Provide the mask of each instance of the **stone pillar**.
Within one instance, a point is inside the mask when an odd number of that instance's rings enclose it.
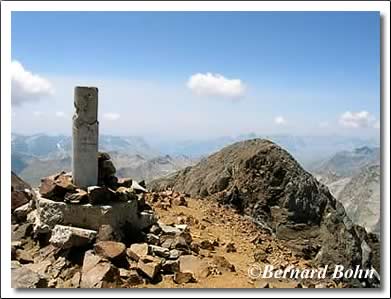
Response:
[[[95,186],[98,182],[98,129],[99,123],[97,118],[98,112],[98,89],[94,87],[75,87],[74,96],[74,100],[75,112],[73,116],[73,150],[72,169],[73,183],[78,186],[82,187]]]

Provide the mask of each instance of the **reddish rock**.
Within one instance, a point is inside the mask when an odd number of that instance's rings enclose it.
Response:
[[[161,260],[157,258],[150,256],[145,256],[141,258],[140,259],[137,266],[139,270],[152,280],[156,277],[159,272],[161,268]]]
[[[95,252],[100,255],[109,259],[115,259],[120,257],[124,255],[126,250],[126,246],[122,243],[121,242],[109,241],[99,241],[95,244],[94,248]]]
[[[11,194],[11,209],[12,211],[28,203],[32,198],[32,197],[31,193],[23,191],[12,191]]]
[[[141,258],[148,255],[150,251],[149,249],[150,249],[147,243],[134,243],[136,244],[132,244],[126,251],[127,254],[132,260],[137,261]]]

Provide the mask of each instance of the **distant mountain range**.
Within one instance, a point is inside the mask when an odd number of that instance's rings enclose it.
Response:
[[[198,160],[182,155],[171,156],[169,155],[160,155],[158,151],[153,149],[140,137],[122,137],[106,135],[102,135],[99,140],[100,150],[109,153],[117,169],[117,175],[120,177],[130,177],[137,180],[149,180],[160,177],[193,164]],[[12,136],[12,170],[26,181],[33,186],[38,186],[40,182],[41,178],[62,171],[71,171],[71,137],[65,136],[50,136],[41,134],[29,136],[14,134]]]
[[[261,137],[272,141],[289,151],[305,168],[309,169],[330,157],[338,151],[349,151],[355,148],[365,146],[369,147],[378,146],[378,142],[373,139],[364,139],[352,137],[326,136],[263,135],[252,133],[232,137],[228,136],[202,140],[174,141],[158,141],[137,136],[123,136],[101,135],[99,140],[100,150],[111,154],[120,176],[131,176],[138,179],[152,179],[186,167],[234,142]],[[71,137],[62,135],[53,136],[42,134],[28,135],[12,134],[12,170],[34,186],[38,184],[41,177],[63,169],[70,170],[72,142]]]
[[[380,234],[380,220],[381,216],[380,209],[380,180],[381,176],[380,159],[380,148],[377,147],[373,148],[365,146],[351,151],[345,151],[339,152],[330,158],[317,165],[313,171],[317,179],[328,186],[331,192],[336,198],[342,202],[350,218],[355,222],[363,226],[369,231]]]

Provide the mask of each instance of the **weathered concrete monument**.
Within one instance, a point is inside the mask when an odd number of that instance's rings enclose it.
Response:
[[[74,100],[75,112],[73,118],[73,148],[72,171],[73,181],[75,185],[82,187],[93,186],[97,185],[98,179],[98,139],[99,133],[98,110],[98,89],[94,87],[75,87],[74,94]]]
[[[34,232],[39,233],[47,233],[52,234],[54,244],[59,244],[58,237],[64,238],[64,234],[71,230],[65,226],[80,229],[76,234],[89,230],[86,234],[90,235],[93,230],[95,236],[102,226],[109,225],[118,235],[123,236],[127,230],[140,231],[156,222],[156,217],[144,201],[144,196],[147,190],[135,181],[129,178],[118,179],[115,175],[116,169],[108,153],[98,152],[99,137],[98,106],[98,87],[83,87],[77,86],[74,90],[74,102],[75,112],[73,116],[73,146],[72,173],[63,172],[41,179],[39,191],[36,195],[36,215],[34,223]],[[59,224],[60,228],[54,230]]]

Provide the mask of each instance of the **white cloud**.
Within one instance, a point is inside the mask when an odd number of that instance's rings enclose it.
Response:
[[[21,63],[17,61],[11,61],[11,91],[12,105],[17,106],[21,105],[25,102],[36,101],[45,96],[52,95],[54,91],[52,86],[50,82],[46,79],[36,74],[34,74],[29,71],[25,70]]]
[[[282,125],[286,124],[286,119],[282,116],[278,116],[274,118],[274,123],[278,125]]]
[[[39,117],[43,114],[42,113],[41,111],[34,111],[33,114],[34,116]]]
[[[55,114],[56,117],[62,118],[66,116],[66,114],[65,113],[61,111],[57,111]]]
[[[103,113],[103,118],[107,119],[108,120],[114,121],[119,119],[120,118],[120,114],[116,113],[105,113],[104,115]]]
[[[377,120],[374,124],[373,127],[376,129],[380,129],[381,126],[380,121],[381,120]]]
[[[230,98],[237,98],[242,97],[245,93],[246,87],[240,79],[229,79],[219,74],[206,73],[206,74],[197,73],[190,77],[187,83],[187,87],[191,89],[196,95],[203,96],[214,96]]]
[[[348,111],[342,114],[339,119],[339,122],[342,126],[350,128],[365,128],[369,127],[374,120],[374,117],[367,111],[362,110],[364,111],[356,112],[352,112]]]

